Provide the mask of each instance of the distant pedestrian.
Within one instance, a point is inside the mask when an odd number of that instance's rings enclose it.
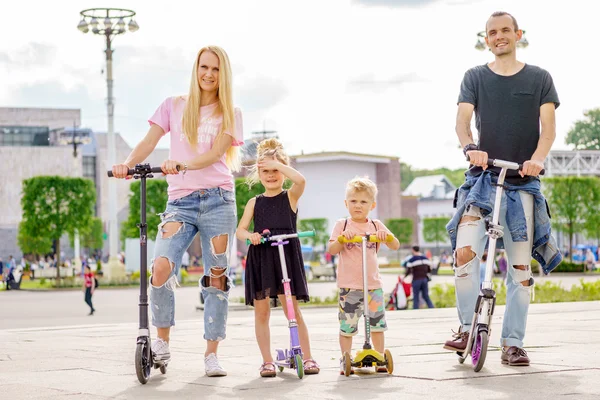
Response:
[[[592,250],[588,248],[586,251],[585,261],[587,266],[588,271],[592,272],[595,268],[595,258],[594,254]]]
[[[95,290],[95,278],[89,266],[85,266],[84,280],[83,289],[85,293],[85,301],[90,308],[90,316],[94,314],[95,310],[92,303],[92,297]]]
[[[431,262],[429,258],[423,255],[420,251],[420,247],[416,245],[412,247],[412,256],[406,261],[404,265],[406,268],[405,278],[412,274],[413,306],[414,309],[419,309],[420,297],[421,296],[429,308],[434,308],[434,305],[430,298],[428,285],[429,279],[428,275],[431,271]]]

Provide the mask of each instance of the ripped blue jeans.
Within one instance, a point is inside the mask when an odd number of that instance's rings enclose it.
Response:
[[[187,250],[196,234],[200,233],[204,271],[204,276],[199,282],[205,303],[204,316],[204,340],[220,341],[226,338],[226,324],[228,312],[228,293],[233,285],[228,275],[229,257],[237,220],[235,198],[234,193],[220,188],[212,188],[196,191],[182,198],[168,201],[165,212],[161,214],[161,221],[159,225],[156,240],[153,263],[158,258],[166,258],[172,266],[169,277],[163,285],[155,287],[150,279],[150,306],[153,325],[158,328],[167,328],[175,325],[175,299],[174,292],[183,255]],[[227,235],[227,245],[224,252],[216,253],[213,239],[223,235]],[[164,225],[170,222],[176,222],[181,224],[175,234],[164,238]],[[210,277],[216,278],[226,276],[226,291],[210,286]]]
[[[503,241],[509,265],[508,269],[506,303],[500,342],[501,346],[512,346],[523,347],[530,297],[533,286],[533,280],[530,266],[534,224],[534,200],[532,195],[524,192],[518,192],[522,202],[526,225],[527,241],[513,242],[510,232],[504,231]],[[472,217],[470,221],[461,222],[458,227],[456,249],[469,248],[475,253],[475,258],[462,265],[454,264],[457,306],[462,332],[470,331],[474,311],[481,284],[480,261],[486,249],[487,237],[484,217],[479,207],[472,205],[463,213],[462,217]],[[506,198],[503,194],[503,199],[501,204],[499,222],[503,227],[507,226],[506,217]],[[529,286],[522,285],[523,281],[529,281]],[[519,269],[514,266],[525,266],[525,270]],[[494,189],[490,196],[495,196]]]

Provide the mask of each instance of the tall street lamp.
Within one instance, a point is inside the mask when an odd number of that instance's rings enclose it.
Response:
[[[118,35],[122,35],[127,31],[126,26],[131,33],[136,31],[140,28],[134,18],[136,14],[133,10],[114,8],[95,8],[84,10],[80,12],[82,18],[77,27],[83,34],[91,30],[93,34],[103,35],[106,41],[106,45],[107,99],[108,128],[107,137],[108,166],[114,165],[116,160],[116,152],[114,128],[114,110],[112,64],[112,40]],[[124,275],[124,269],[118,261],[118,251],[117,204],[117,193],[116,180],[108,179],[109,226],[109,261],[108,270],[109,276]]]
[[[485,44],[486,31],[482,31],[477,33],[477,42],[475,46],[474,45],[475,49],[482,51],[487,49],[488,48],[486,42]],[[526,31],[524,29],[523,31],[523,35],[520,41],[517,42],[517,47],[520,48],[524,48],[528,47],[529,43],[526,37],[525,36]]]

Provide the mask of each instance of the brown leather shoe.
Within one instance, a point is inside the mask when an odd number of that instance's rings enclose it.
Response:
[[[444,349],[445,349],[457,352],[464,352],[467,346],[469,338],[469,332],[461,332],[459,329],[459,332],[453,334],[453,339],[445,342]]]
[[[503,364],[507,364],[510,366],[530,366],[530,360],[525,350],[516,346],[512,346],[506,349],[503,346],[502,351],[501,360]]]

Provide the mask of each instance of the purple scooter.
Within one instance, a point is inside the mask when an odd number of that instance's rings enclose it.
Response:
[[[276,349],[276,359],[275,363],[278,367],[280,373],[286,368],[296,369],[297,375],[301,380],[304,376],[303,355],[299,341],[297,323],[291,295],[290,280],[287,273],[287,266],[283,246],[289,243],[289,238],[311,237],[315,236],[315,231],[308,231],[291,234],[271,235],[269,230],[263,230],[261,243],[272,242],[270,246],[277,246],[278,248],[283,279],[282,280],[286,301],[288,324],[290,331],[290,349]],[[248,239],[246,244],[251,244]]]
[[[485,271],[485,275],[475,307],[469,339],[467,346],[463,352],[457,352],[459,363],[464,363],[468,356],[471,355],[474,371],[478,372],[482,369],[486,359],[489,337],[491,333],[491,326],[492,318],[496,303],[496,294],[493,288],[493,284],[492,280],[493,274],[494,255],[496,250],[496,241],[504,236],[503,228],[499,223],[499,218],[502,196],[504,189],[505,176],[508,170],[522,170],[523,165],[517,163],[496,159],[488,159],[488,165],[502,168],[497,179],[494,206],[491,218],[489,216],[485,218],[486,230],[485,234],[489,237],[488,246],[488,255]],[[545,169],[541,169],[540,175],[545,175]]]

